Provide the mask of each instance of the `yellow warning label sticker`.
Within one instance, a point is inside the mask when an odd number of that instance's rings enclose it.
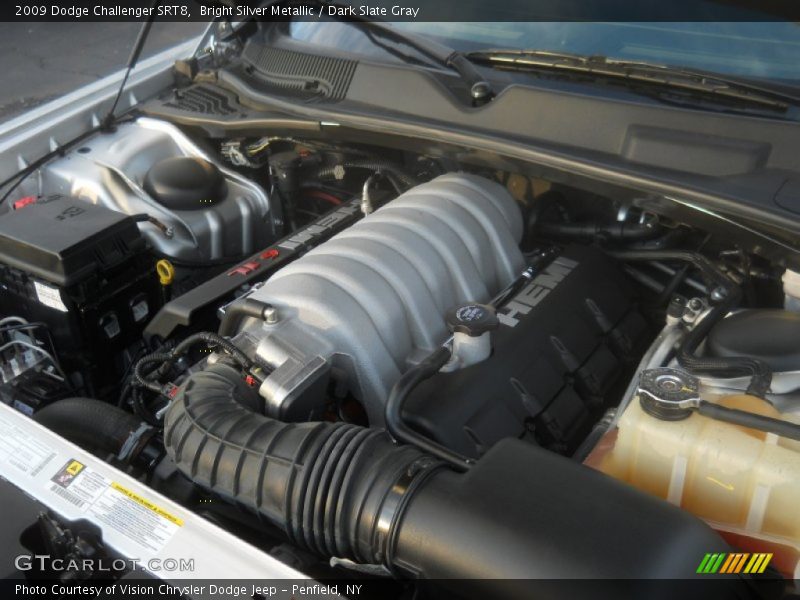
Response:
[[[113,530],[137,546],[142,556],[157,555],[184,524],[184,520],[172,512],[88,466],[83,462],[70,457],[47,482],[50,490],[63,501],[72,505],[88,518],[102,527],[104,531]]]
[[[84,468],[83,464],[76,460],[73,460],[66,466],[65,471],[72,475],[76,475]]]
[[[173,523],[178,526],[183,526],[184,521],[139,495],[115,482],[112,482],[111,487],[142,506],[152,511],[161,517]]]

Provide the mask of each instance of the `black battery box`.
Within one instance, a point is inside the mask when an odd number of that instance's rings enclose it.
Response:
[[[85,391],[95,397],[103,397],[119,385],[121,353],[141,338],[143,328],[162,304],[161,294],[153,259],[134,218],[78,199],[58,197],[33,204],[0,217],[0,284],[4,290],[0,297],[0,313],[22,317],[30,321],[44,322],[50,330],[60,360],[65,371],[80,373]]]

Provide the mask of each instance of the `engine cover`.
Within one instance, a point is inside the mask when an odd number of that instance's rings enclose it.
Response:
[[[525,267],[518,245],[522,234],[521,212],[507,191],[497,183],[469,174],[446,174],[409,191],[283,269],[250,295],[254,299],[278,308],[277,323],[249,323],[246,334],[257,339],[258,356],[276,367],[261,387],[269,415],[284,419],[306,419],[311,409],[319,406],[319,391],[332,367],[342,373],[350,391],[364,405],[371,425],[383,425],[385,400],[400,375],[443,343],[448,335],[444,317],[449,308],[470,301],[485,302],[512,282]]]
[[[405,403],[405,418],[410,425],[427,436],[467,456],[478,457],[505,437],[529,438],[555,451],[570,454],[583,439],[606,407],[605,400],[615,383],[627,383],[625,364],[632,366],[648,336],[646,322],[632,303],[633,293],[624,275],[612,259],[595,249],[580,246],[568,247],[545,269],[498,311],[500,327],[492,333],[494,350],[490,359],[455,372],[441,372],[418,386]]]

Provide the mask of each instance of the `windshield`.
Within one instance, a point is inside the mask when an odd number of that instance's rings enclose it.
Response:
[[[590,55],[601,55],[616,59],[644,61],[703,70],[744,77],[767,79],[791,85],[800,85],[800,27],[797,23],[781,22],[668,23],[530,22],[405,22],[392,24],[396,28],[427,36],[460,51],[494,48],[536,49]],[[352,24],[325,20],[314,22],[292,22],[289,33],[296,39],[331,46],[381,59],[392,59],[392,55],[378,48]]]

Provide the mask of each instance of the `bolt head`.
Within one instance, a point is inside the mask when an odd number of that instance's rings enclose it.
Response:
[[[278,322],[279,318],[278,312],[275,307],[268,307],[264,312],[264,319],[267,324],[274,324]]]
[[[479,102],[489,99],[491,95],[491,87],[488,82],[484,81],[479,81],[472,85],[470,92],[472,99]]]
[[[710,297],[713,301],[718,302],[723,300],[728,296],[728,291],[720,286],[711,291]]]

